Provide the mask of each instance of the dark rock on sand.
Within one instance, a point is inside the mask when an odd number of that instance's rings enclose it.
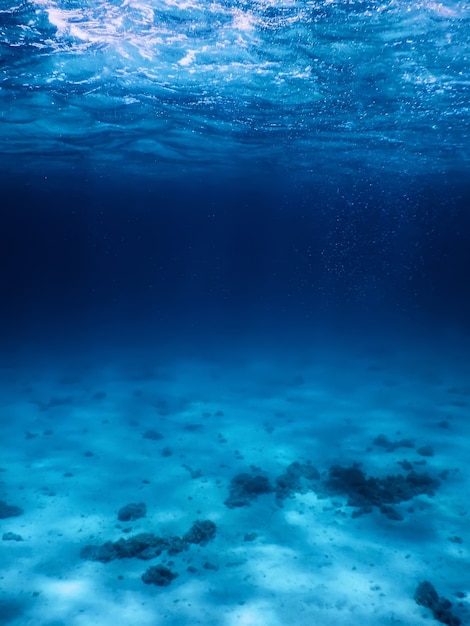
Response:
[[[118,512],[118,519],[121,521],[134,521],[138,519],[146,516],[146,505],[143,503],[131,503],[121,508]]]
[[[23,541],[23,539],[21,535],[13,533],[14,532],[7,532],[3,534],[2,539],[2,540],[7,541]]]
[[[22,508],[14,505],[9,505],[4,501],[0,499],[0,519],[5,519],[11,517],[15,517],[20,515],[24,512]]]
[[[215,537],[216,531],[216,524],[208,519],[204,521],[196,521],[191,528],[182,538],[183,541],[188,543],[197,544],[204,546]]]
[[[329,477],[325,483],[326,489],[335,494],[345,494],[348,498],[347,503],[363,512],[368,512],[375,506],[391,519],[397,520],[402,519],[400,514],[387,505],[398,503],[409,500],[418,495],[425,494],[432,497],[436,488],[440,485],[439,481],[425,473],[421,474],[411,471],[406,475],[401,474],[389,475],[384,478],[369,477],[356,465],[346,468],[336,465],[330,468]]]
[[[172,571],[168,568],[162,565],[158,565],[148,568],[142,577],[143,582],[147,584],[153,584],[159,586],[168,586],[174,579],[178,577],[177,573]]]
[[[235,476],[231,481],[230,485],[229,496],[225,502],[227,507],[232,508],[246,506],[250,506],[251,502],[263,494],[271,493],[273,489],[267,477],[260,474],[241,473]]]
[[[276,499],[281,500],[291,497],[296,493],[305,493],[314,488],[314,483],[320,479],[320,475],[317,469],[309,463],[292,462],[286,469],[285,472],[277,477],[275,481],[275,485]]]
[[[189,549],[190,544],[206,545],[216,535],[216,525],[208,520],[196,522],[182,538],[177,536],[167,537],[160,537],[152,533],[140,533],[126,539],[122,538],[115,542],[108,541],[100,546],[88,545],[81,550],[80,556],[85,559],[105,563],[118,559],[133,558],[148,560],[159,556],[162,552],[166,552],[170,555],[174,555]]]
[[[461,620],[452,614],[452,605],[450,601],[445,598],[439,596],[433,585],[429,581],[424,581],[419,583],[415,593],[414,598],[417,604],[428,608],[432,611],[434,618],[440,622],[449,626],[458,626],[461,624]]]

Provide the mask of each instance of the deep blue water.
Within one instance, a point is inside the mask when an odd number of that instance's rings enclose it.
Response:
[[[421,178],[396,182],[391,175],[373,181],[363,178],[341,177],[336,181],[296,183],[281,171],[271,177],[269,171],[227,179],[207,174],[200,177],[185,176],[173,181],[147,181],[134,176],[115,178],[112,171],[105,180],[81,174],[57,175],[48,167],[51,180],[40,180],[35,173],[8,177],[3,186],[0,241],[2,298],[1,327],[3,345],[14,350],[37,346],[98,345],[159,342],[194,344],[196,352],[202,344],[244,342],[280,343],[280,336],[303,343],[310,336],[346,331],[356,337],[371,331],[386,335],[398,327],[410,332],[428,330],[430,339],[450,330],[467,334],[470,315],[470,245],[469,189],[465,182]]]
[[[467,325],[469,309],[469,78],[469,11],[462,2],[293,2],[154,3],[149,0],[117,2],[35,0],[2,5],[0,12],[1,78],[0,82],[2,333],[15,338],[52,331],[69,337],[93,331],[122,338],[129,334],[214,331],[245,333],[314,326],[333,319],[350,327],[349,317],[379,327],[385,318],[397,316],[400,322]]]

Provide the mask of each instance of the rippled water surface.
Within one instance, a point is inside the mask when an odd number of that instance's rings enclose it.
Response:
[[[146,169],[180,166],[196,168],[276,164],[288,170],[329,173],[332,169],[413,172],[466,171],[469,159],[469,106],[470,86],[469,5],[462,1],[306,1],[241,1],[112,0],[31,0],[0,8],[1,81],[0,86],[0,143],[5,167],[32,167],[49,162],[103,166],[122,162]]]

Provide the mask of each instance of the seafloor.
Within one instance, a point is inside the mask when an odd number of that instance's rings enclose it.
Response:
[[[407,624],[413,626],[435,623],[431,610],[416,601],[419,583],[431,582],[441,600],[440,621],[450,624],[468,623],[470,586],[468,449],[470,397],[468,343],[455,333],[433,339],[384,332],[383,337],[345,336],[281,347],[234,348],[228,342],[204,357],[182,351],[172,356],[156,345],[132,350],[83,350],[65,358],[59,351],[10,354],[2,360],[1,381],[1,560],[0,623],[15,626],[158,625],[279,626]]]

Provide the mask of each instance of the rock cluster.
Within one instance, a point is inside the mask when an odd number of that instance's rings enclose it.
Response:
[[[391,519],[398,521],[404,518],[389,505],[409,500],[418,495],[425,494],[432,497],[440,482],[426,473],[418,473],[412,470],[405,475],[401,474],[389,475],[384,478],[368,477],[357,464],[346,468],[335,464],[329,471],[329,476],[325,484],[328,490],[334,494],[343,494],[347,496],[347,505],[356,507],[355,516],[371,512],[375,506],[385,515]]]
[[[197,520],[183,536],[162,537],[151,533],[141,533],[126,539],[122,538],[115,542],[108,541],[101,545],[87,545],[81,551],[80,555],[83,559],[105,563],[118,559],[137,558],[143,560],[148,560],[158,557],[164,552],[170,555],[175,555],[183,551],[188,550],[191,544],[204,546],[216,536],[216,524],[209,520]],[[143,574],[142,579],[145,583],[160,586],[168,586],[178,574],[160,564],[151,567]]]
[[[5,519],[11,517],[15,517],[20,515],[24,512],[22,508],[14,505],[9,505],[4,501],[0,499],[0,519]]]
[[[461,624],[461,620],[452,613],[452,605],[450,601],[445,598],[439,596],[433,585],[427,581],[423,581],[418,584],[414,597],[417,604],[428,608],[432,611],[434,618],[440,622],[449,626],[458,626]]]

